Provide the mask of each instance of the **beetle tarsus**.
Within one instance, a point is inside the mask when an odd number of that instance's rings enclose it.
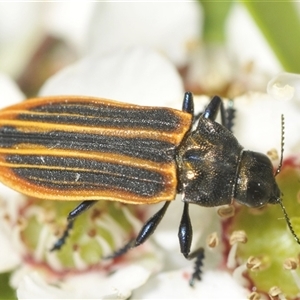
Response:
[[[204,251],[204,250],[202,247],[198,249],[193,253],[192,253],[194,256],[195,252],[197,253],[196,258],[194,265],[194,272],[193,272],[189,282],[189,285],[192,287],[194,287],[195,280],[196,280],[200,281],[201,279],[202,270],[203,262],[205,256]]]
[[[70,232],[73,227],[74,220],[69,220],[66,228],[62,235],[53,246],[50,250],[51,252],[53,251],[60,250],[63,245],[64,245],[66,241],[69,236]]]
[[[131,249],[135,247],[135,239],[132,239],[122,247],[113,253],[107,256],[102,257],[102,259],[106,260],[107,259],[113,259],[123,255],[129,251]]]
[[[67,218],[68,223],[66,228],[62,235],[53,246],[50,250],[51,252],[53,251],[60,250],[61,248],[65,243],[68,238],[74,222],[77,217],[87,210],[98,201],[94,200],[88,200],[82,202],[72,210],[69,214]]]
[[[229,106],[227,107],[225,111],[226,111],[226,120],[225,124],[223,124],[228,130],[232,132],[232,129],[234,125],[234,121],[236,112],[236,110],[233,106],[233,102],[231,99],[229,102]]]

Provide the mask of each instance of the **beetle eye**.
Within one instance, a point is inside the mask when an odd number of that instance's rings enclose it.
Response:
[[[263,188],[262,184],[258,182],[252,181],[251,180],[248,184],[247,189],[247,199],[248,203],[251,203],[253,207],[257,206],[261,206],[265,204],[267,201],[267,196],[265,188]]]

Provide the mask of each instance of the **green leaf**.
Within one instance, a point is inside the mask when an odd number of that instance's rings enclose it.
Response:
[[[295,2],[288,0],[280,2],[268,1],[253,1],[241,0],[244,4],[250,13],[267,40],[285,70],[289,72],[300,73],[300,14]]]
[[[16,296],[15,291],[10,287],[9,282],[10,273],[4,273],[0,274],[0,299],[7,300],[17,299]]]

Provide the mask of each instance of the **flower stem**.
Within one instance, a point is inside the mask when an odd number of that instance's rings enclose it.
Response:
[[[207,43],[216,43],[223,44],[226,38],[225,35],[225,24],[229,12],[231,7],[232,1],[216,1],[198,0],[202,7],[204,15],[203,34],[203,41]]]

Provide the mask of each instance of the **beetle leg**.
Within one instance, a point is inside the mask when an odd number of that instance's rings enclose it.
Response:
[[[60,250],[61,248],[65,243],[69,235],[71,230],[73,227],[74,220],[71,220],[70,222],[69,220],[67,226],[62,235],[55,243],[50,250],[51,252],[53,251]]]
[[[233,122],[234,116],[235,118],[235,110],[233,107],[233,101],[229,102],[229,107],[225,110],[223,102],[221,98],[217,96],[214,96],[209,104],[206,108],[203,114],[204,118],[208,118],[212,120],[215,120],[218,112],[220,109],[221,119],[221,124],[225,127],[232,132]]]
[[[201,280],[202,269],[201,268],[203,265],[203,261],[205,256],[204,253],[204,248],[202,247],[200,247],[190,254],[192,257],[192,258],[196,257],[196,259],[194,265],[194,270],[190,279],[189,283],[192,288],[194,285],[194,281],[197,280]]]
[[[81,214],[87,210],[98,201],[96,200],[87,200],[82,202],[74,209],[70,212],[67,218],[67,219],[69,222],[74,220],[76,218]]]
[[[192,287],[194,285],[194,281],[195,279],[200,280],[201,271],[202,263],[204,256],[204,249],[201,247],[190,253],[190,249],[192,241],[192,237],[193,235],[191,223],[189,215],[189,203],[184,203],[184,208],[179,228],[179,230],[178,234],[181,251],[181,252],[184,256],[186,259],[190,260],[196,257],[195,265],[194,266],[194,271],[191,278],[189,283]]]
[[[170,203],[170,201],[167,201],[162,208],[147,221],[142,228],[139,233],[136,239],[135,240],[135,246],[133,247],[136,247],[140,245],[146,241],[155,230],[158,224],[159,224],[163,217]]]
[[[234,124],[235,113],[236,111],[233,105],[233,101],[231,99],[229,102],[228,108],[226,108],[224,114],[223,112],[225,121],[223,121],[223,116],[222,119],[222,125],[228,129],[228,130],[232,132],[232,128]],[[221,111],[221,117],[222,115],[222,109]],[[222,104],[221,108],[223,106]]]
[[[144,243],[153,233],[162,219],[171,201],[167,201],[161,209],[155,214],[150,218],[148,220],[143,226],[136,238],[131,240],[121,248],[108,257],[107,255],[104,259],[115,258],[124,254],[129,250],[138,246]]]
[[[200,112],[195,115],[194,114],[193,123],[194,123],[203,115],[204,118],[208,118],[214,121],[215,120],[220,109],[221,109],[221,115],[222,125],[226,127],[224,124],[226,123],[226,113],[222,100],[219,96],[214,96],[205,109],[204,112]]]
[[[208,118],[214,121],[215,120],[220,109],[220,106],[222,106],[222,101],[220,97],[218,96],[214,96],[206,108],[203,114],[204,119],[205,118]]]
[[[194,107],[193,94],[190,92],[186,92],[184,95],[184,97],[182,107],[182,111],[186,112],[190,114],[194,115]]]
[[[193,235],[191,223],[189,215],[188,207],[188,203],[184,203],[184,208],[179,228],[179,230],[178,234],[181,252],[186,258],[188,258],[190,251],[191,244],[192,240],[192,235]]]
[[[235,109],[233,106],[233,101],[229,99],[229,103],[227,108],[225,110],[223,101],[222,100],[220,108],[221,120],[221,124],[225,127],[230,131],[232,132],[232,128],[234,124],[233,121],[235,117]]]
[[[94,204],[98,201],[94,200],[88,200],[82,202],[74,209],[70,212],[67,218],[68,223],[67,226],[62,235],[56,242],[50,250],[51,251],[59,250],[65,243],[68,237],[73,226],[73,224],[76,218],[81,214],[87,210]]]

